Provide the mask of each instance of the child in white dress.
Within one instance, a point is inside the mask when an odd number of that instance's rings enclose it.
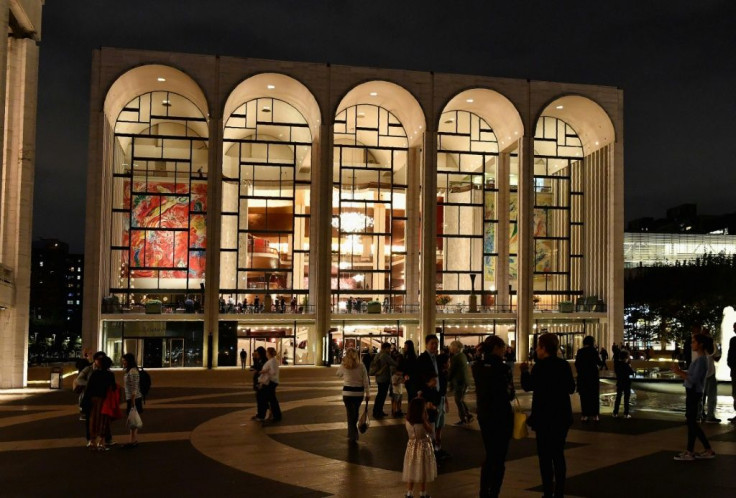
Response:
[[[425,491],[427,482],[433,481],[437,475],[437,468],[432,441],[429,435],[432,429],[429,423],[425,400],[416,397],[410,402],[405,424],[409,438],[404,460],[402,480],[407,483],[407,490],[406,497],[413,497],[414,484],[418,482],[421,497],[429,498]]]

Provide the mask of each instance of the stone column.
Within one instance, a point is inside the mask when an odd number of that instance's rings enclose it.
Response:
[[[436,245],[437,229],[436,225],[437,215],[436,207],[437,179],[436,163],[437,153],[437,132],[432,126],[427,128],[423,138],[424,151],[421,181],[422,193],[422,222],[421,295],[421,331],[424,336],[435,332],[436,307],[435,303],[436,287]],[[422,349],[424,341],[419,341],[416,345]]]
[[[316,365],[326,365],[324,358],[324,342],[328,336],[331,320],[331,286],[332,200],[332,173],[333,165],[332,126],[325,123],[320,125],[320,134],[312,146],[312,165],[310,235],[309,303],[315,306],[315,327],[310,330],[308,346]]]
[[[7,38],[7,69],[0,78],[7,77],[5,97],[4,155],[5,159],[1,218],[3,227],[2,250],[2,263],[13,270],[15,285],[14,307],[0,312],[0,388],[22,387],[26,384],[28,341],[32,223],[38,66],[39,49],[35,40],[28,38]],[[7,2],[3,2],[3,16],[7,16]]]
[[[422,152],[420,147],[409,147],[408,155],[407,174],[406,215],[407,219],[405,226],[405,245],[406,253],[404,278],[406,294],[404,302],[416,317],[416,310],[419,303],[420,281],[420,241],[420,237],[421,167]],[[416,346],[419,342],[417,325],[407,326],[404,339],[413,341]]]
[[[518,251],[517,328],[516,332],[517,360],[523,361],[527,360],[529,345],[529,335],[532,329],[533,297],[533,273],[535,261],[535,248],[533,236],[534,172],[533,137],[525,135],[520,142],[518,201]]]
[[[207,200],[207,241],[204,305],[203,363],[206,368],[208,356],[210,354],[208,336],[212,334],[212,366],[217,367],[219,343],[219,320],[220,254],[222,226],[222,165],[223,143],[223,124],[222,117],[218,115],[213,115],[208,122],[209,139],[208,143]]]
[[[608,165],[609,185],[608,195],[609,225],[608,269],[609,275],[607,274],[609,303],[607,307],[607,339],[606,346],[609,351],[612,342],[623,343],[624,287],[624,257],[623,253],[624,221],[624,148],[623,141],[620,137],[609,149]],[[619,112],[620,120],[623,121],[623,94],[619,90]]]

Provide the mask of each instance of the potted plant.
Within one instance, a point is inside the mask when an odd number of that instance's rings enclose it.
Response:
[[[441,306],[445,306],[452,301],[452,297],[448,295],[441,295],[441,294],[436,296],[436,305]]]
[[[145,314],[162,314],[162,301],[155,299],[148,299],[145,304]]]

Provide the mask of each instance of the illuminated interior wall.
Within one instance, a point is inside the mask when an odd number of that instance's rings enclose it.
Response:
[[[271,300],[284,299],[289,303],[296,298],[300,303],[307,294],[309,274],[308,269],[311,163],[311,132],[304,117],[289,103],[271,98],[259,98],[243,103],[227,118],[224,133],[222,175],[222,216],[220,294],[237,302],[262,303],[268,294]]]
[[[405,238],[407,222],[406,205],[408,140],[403,126],[395,116],[385,109],[377,106],[360,104],[341,111],[335,118],[334,132],[333,203],[331,286],[334,304],[343,309],[348,299],[389,301],[393,306],[404,303],[405,288],[406,256]]]
[[[451,111],[442,114],[438,131],[437,184],[438,237],[437,266],[437,292],[452,304],[467,303],[472,288],[471,275],[475,277],[475,291],[484,296],[483,303],[492,304],[492,298],[497,292],[496,271],[498,260],[498,195],[499,181],[498,174],[499,148],[495,134],[488,123],[477,115],[466,111]]]

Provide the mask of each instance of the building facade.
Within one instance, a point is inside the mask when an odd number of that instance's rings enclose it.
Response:
[[[326,365],[338,360],[344,347],[372,348],[382,341],[421,343],[427,332],[473,344],[492,332],[513,343],[522,359],[539,331],[557,332],[570,353],[587,333],[605,344],[622,339],[623,229],[623,95],[617,88],[460,75],[102,48],[93,60],[85,265],[84,346],[101,347],[114,357],[133,351],[147,367],[235,365],[236,352],[268,343],[276,347],[285,363]]]
[[[68,244],[56,239],[40,239],[32,243],[29,336],[31,363],[55,359],[59,360],[80,356],[82,322],[83,284],[83,255],[70,253]]]
[[[668,265],[691,263],[707,255],[721,255],[733,256],[736,252],[736,235],[720,234],[676,233],[627,232],[624,236],[624,260],[626,269],[643,266]]]
[[[32,216],[35,150],[35,135],[39,46],[43,0],[0,0],[0,23],[7,35],[0,44],[0,95],[4,103],[0,108],[0,149],[2,153],[0,163],[0,388],[15,388],[25,386],[27,369]]]

